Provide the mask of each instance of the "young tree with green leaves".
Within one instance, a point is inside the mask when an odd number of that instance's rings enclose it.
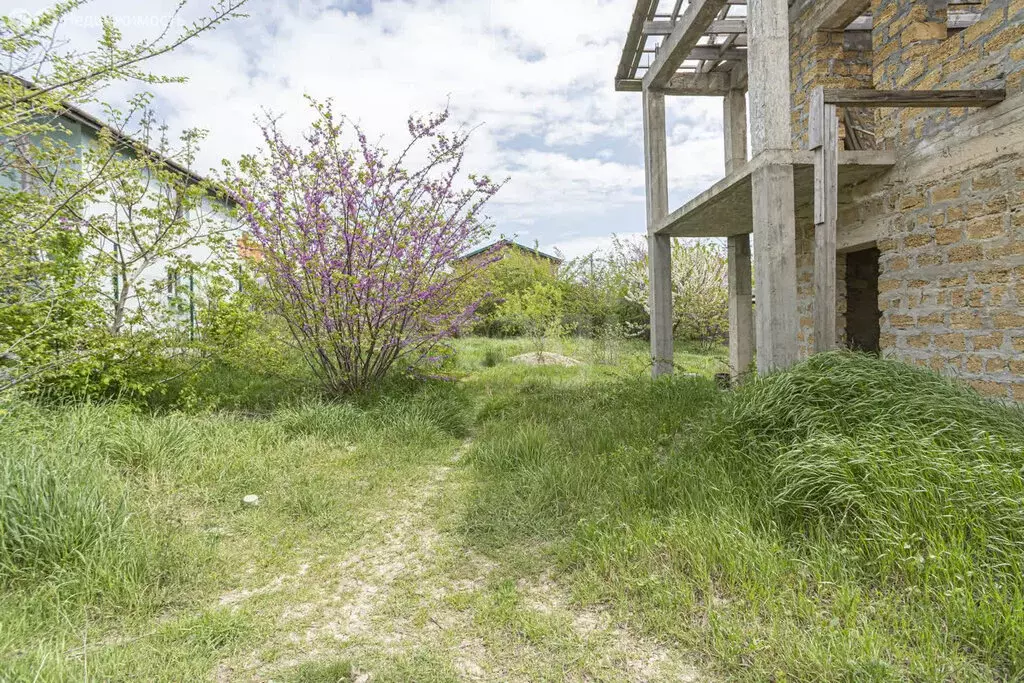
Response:
[[[181,23],[179,18],[190,2],[182,0],[156,36],[135,42],[126,42],[112,17],[101,20],[101,36],[92,48],[77,49],[64,38],[62,24],[89,4],[88,0],[64,0],[32,16],[0,16],[0,50],[3,54],[0,79],[0,284],[0,391],[85,357],[93,351],[85,333],[94,329],[103,311],[89,295],[90,285],[97,277],[96,235],[113,227],[92,208],[98,199],[138,205],[138,187],[125,179],[128,173],[146,165],[129,140],[126,122],[137,120],[130,115],[114,122],[106,141],[84,151],[71,142],[62,120],[69,102],[80,106],[95,103],[103,88],[115,81],[130,80],[145,84],[183,82],[183,77],[154,75],[145,69],[146,61],[167,53],[228,20],[237,17],[247,0],[218,0],[204,17],[192,23]],[[145,109],[145,97],[132,101],[133,114]],[[151,223],[162,220],[135,212],[135,217]],[[154,251],[143,243],[144,260]],[[163,221],[164,226],[177,226],[177,220]]]

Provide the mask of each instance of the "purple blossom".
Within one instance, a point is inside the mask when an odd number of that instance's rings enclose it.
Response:
[[[259,263],[282,316],[307,360],[329,391],[339,393],[363,388],[382,378],[397,360],[412,362],[427,357],[438,343],[455,334],[473,317],[480,301],[468,301],[460,285],[488,262],[479,263],[472,269],[455,267],[456,257],[488,235],[480,209],[501,188],[488,177],[462,174],[468,133],[442,134],[449,112],[409,120],[410,143],[395,158],[373,143],[357,125],[333,114],[330,103],[311,102],[319,117],[300,145],[288,144],[272,120],[263,127],[266,154],[245,159],[235,192],[243,204],[240,213],[263,257]],[[413,149],[426,146],[426,162],[411,168],[407,162]],[[344,142],[354,132],[355,146]]]

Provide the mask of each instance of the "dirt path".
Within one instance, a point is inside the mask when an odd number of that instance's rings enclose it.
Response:
[[[343,557],[319,555],[298,561],[294,570],[261,586],[236,588],[217,600],[223,608],[252,610],[276,624],[260,647],[219,665],[214,677],[221,681],[278,680],[330,680],[336,671],[350,672],[342,680],[368,681],[381,680],[578,680],[671,681],[703,680],[684,656],[627,630],[602,611],[575,607],[550,577],[510,579],[496,563],[466,547],[457,527],[470,482],[464,456],[473,445],[468,440],[454,451],[449,462],[431,467],[412,491],[367,522],[368,534]]]

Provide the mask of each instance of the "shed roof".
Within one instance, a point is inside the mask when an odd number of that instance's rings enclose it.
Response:
[[[456,261],[464,261],[492,249],[498,247],[515,248],[541,258],[546,259],[558,264],[563,262],[562,258],[543,252],[535,248],[530,248],[508,239],[501,239],[491,243],[460,256]]]

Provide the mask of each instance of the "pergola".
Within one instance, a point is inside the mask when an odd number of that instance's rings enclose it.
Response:
[[[809,121],[811,143],[808,150],[794,150],[791,132],[790,75],[790,14],[809,9],[800,22],[798,39],[809,39],[818,31],[847,31],[851,40],[871,42],[870,0],[675,0],[637,0],[615,79],[616,90],[642,93],[643,105],[651,307],[651,342],[655,376],[672,372],[671,236],[724,237],[728,240],[730,363],[735,377],[743,374],[753,364],[755,337],[759,371],[786,367],[797,361],[796,212],[800,205],[813,204],[815,228],[815,350],[825,350],[835,345],[836,270],[836,217],[839,191],[886,171],[896,163],[893,152],[839,149],[837,106],[987,106],[1005,97],[1001,91],[906,92],[815,90],[812,94]],[[723,96],[726,178],[673,212],[668,205],[665,96]],[[950,29],[973,24],[980,0],[951,0]],[[757,247],[753,260],[758,272],[756,335],[752,301],[752,233]],[[751,149],[747,154],[748,94]]]

